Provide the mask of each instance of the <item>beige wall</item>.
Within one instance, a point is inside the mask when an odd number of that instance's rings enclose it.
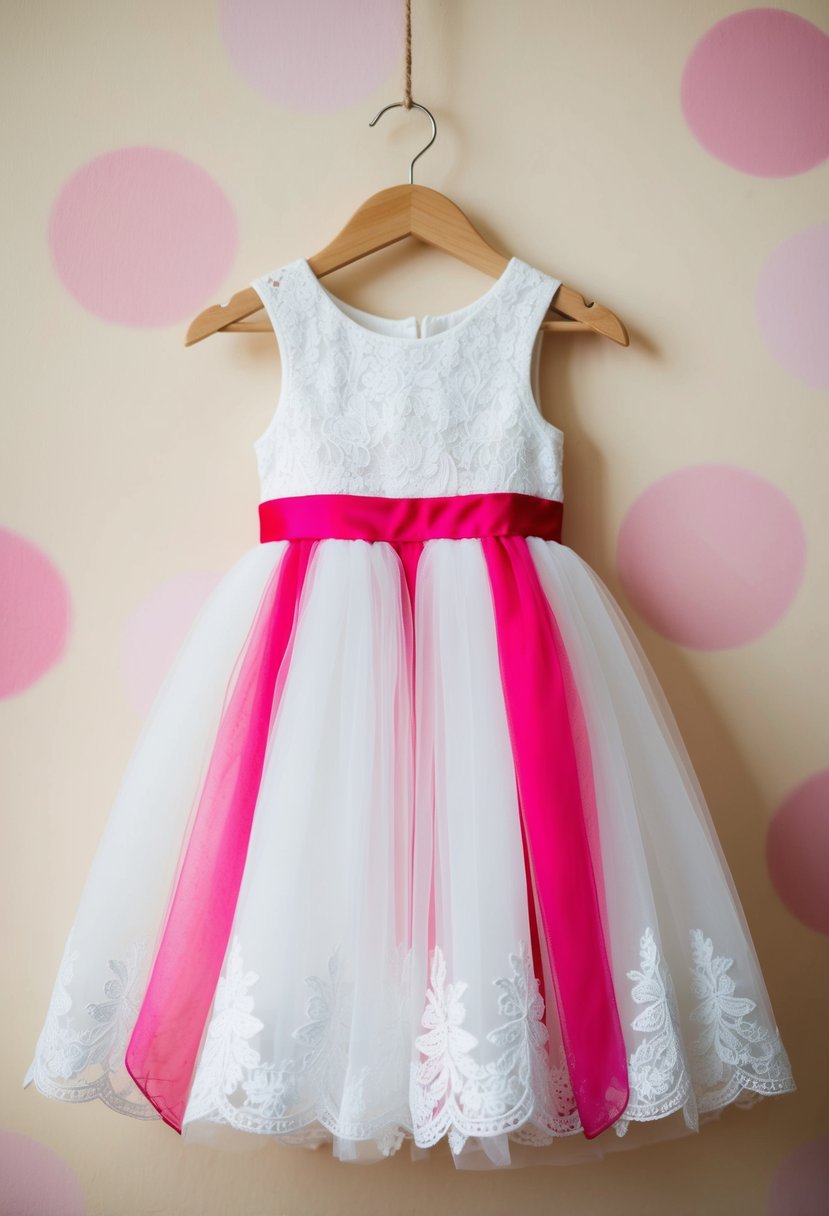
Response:
[[[611,1211],[620,1215],[781,1211],[779,1194],[793,1194],[791,1155],[827,1131],[825,1027],[829,1010],[825,931],[790,905],[792,841],[776,885],[767,865],[767,829],[792,789],[826,768],[827,392],[768,347],[757,318],[758,277],[768,255],[791,236],[825,220],[829,166],[778,175],[744,172],[705,150],[681,112],[679,82],[696,39],[737,8],[726,3],[414,0],[414,96],[436,113],[438,141],[416,165],[415,180],[455,199],[486,237],[616,311],[631,332],[629,349],[588,335],[547,336],[541,370],[545,415],[565,431],[565,541],[590,562],[618,597],[659,674],[689,747],[741,894],[800,1090],[747,1111],[731,1111],[696,1137],[616,1155],[597,1165],[479,1175],[455,1172],[447,1154],[430,1166],[399,1159],[360,1171],[318,1154],[280,1152],[224,1157],[186,1148],[168,1127],[125,1120],[96,1102],[72,1108],[20,1087],[48,1001],[61,946],[154,683],[201,592],[257,538],[258,488],[251,444],[270,419],[280,379],[273,337],[219,336],[185,350],[183,336],[191,316],[284,261],[320,250],[371,192],[407,179],[409,159],[429,136],[425,116],[393,110],[371,130],[368,119],[403,92],[399,53],[389,56],[380,31],[371,64],[305,95],[267,96],[255,85],[232,9],[182,0],[169,4],[6,3],[2,52],[5,275],[3,524],[14,563],[19,538],[47,556],[55,571],[32,574],[28,621],[58,630],[65,607],[64,642],[50,659],[24,631],[6,644],[18,683],[5,696],[2,886],[6,992],[2,1054],[2,1135],[10,1188],[0,1213],[101,1214],[476,1212],[476,1216]],[[616,558],[620,525],[634,500],[662,475],[709,461],[755,471],[792,503],[806,538],[804,577],[777,621],[744,645],[685,646],[666,637],[622,580]],[[134,245],[104,247],[68,183],[94,157],[139,144],[177,154],[210,176],[202,197],[184,172],[175,189],[205,205],[173,231],[183,270],[144,289]],[[406,242],[326,280],[347,301],[392,316],[449,310],[479,296],[489,280],[443,254]],[[827,7],[815,0],[790,9],[827,31]],[[32,1197],[47,1176],[57,1179],[54,1204],[44,1211]],[[313,39],[305,39],[306,75],[322,70]]]

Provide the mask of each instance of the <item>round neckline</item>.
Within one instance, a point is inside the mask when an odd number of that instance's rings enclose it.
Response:
[[[325,305],[332,309],[346,327],[353,329],[365,338],[410,347],[415,349],[440,340],[446,340],[464,329],[500,292],[503,286],[520,262],[518,256],[512,256],[499,276],[483,294],[468,304],[444,314],[424,314],[423,318],[438,319],[461,318],[457,323],[435,333],[422,336],[409,336],[386,333],[364,326],[348,314],[341,305],[351,308],[374,320],[391,324],[410,318],[396,319],[369,312],[341,300],[323,284],[304,257],[297,259],[297,264],[312,281]]]

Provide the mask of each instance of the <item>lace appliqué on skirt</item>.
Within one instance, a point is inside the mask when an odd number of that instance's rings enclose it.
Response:
[[[733,1101],[742,1090],[752,1091],[761,1096],[793,1089],[790,1063],[776,1029],[746,1018],[757,1006],[750,998],[735,996],[735,983],[728,973],[733,964],[733,959],[714,955],[712,943],[698,928],[690,933],[694,964],[692,989],[699,1002],[689,1017],[701,1028],[691,1045],[691,1067],[695,1087],[703,1093],[701,1109],[719,1107]]]
[[[365,1066],[357,1076],[349,1065],[351,986],[342,976],[338,949],[329,957],[327,977],[309,976],[304,979],[310,990],[305,1009],[307,1020],[292,1032],[298,1051],[277,1062],[265,1061],[250,1041],[265,1025],[254,1013],[254,997],[250,990],[260,977],[255,971],[245,970],[238,936],[233,937],[224,974],[220,977],[204,1047],[184,1117],[184,1125],[199,1118],[228,1124],[240,1130],[277,1135],[297,1143],[309,1138],[291,1135],[317,1122],[334,1134],[351,1139],[388,1139],[388,1149],[400,1147],[401,1138],[393,1135],[389,1141],[388,1124],[398,1117],[405,1121],[405,1109],[394,1107],[393,1067],[406,1050],[402,1007],[388,1008],[382,1020],[387,1039],[375,1045],[371,1078]],[[388,1095],[389,1107],[374,1122],[367,1117],[366,1081],[371,1080],[373,1097]],[[244,1096],[240,1104],[231,1100],[240,1090]],[[319,1130],[314,1127],[310,1137],[319,1140]],[[404,983],[395,986],[402,993]]]
[[[712,942],[698,929],[691,929],[691,991],[698,1001],[689,1015],[690,1022],[703,1027],[698,1035],[689,1035],[689,1051],[686,1055],[672,979],[658,951],[652,928],[648,927],[640,940],[640,969],[626,973],[635,983],[630,995],[645,1008],[630,1025],[644,1036],[629,1058],[630,1101],[622,1117],[613,1126],[619,1136],[626,1132],[631,1121],[647,1121],[665,1117],[681,1109],[687,1127],[698,1132],[701,1119],[718,1114],[724,1105],[751,1106],[766,1095],[795,1089],[789,1060],[777,1029],[745,1018],[757,1007],[752,999],[734,997],[735,983],[727,974],[735,961],[725,956],[714,956]]]
[[[431,983],[421,1024],[427,1029],[414,1042],[426,1059],[411,1066],[411,1107],[414,1114],[415,1140],[420,1147],[434,1144],[446,1133],[453,1152],[458,1153],[469,1135],[490,1136],[518,1131],[532,1118],[538,1134],[524,1136],[525,1142],[545,1142],[544,1130],[564,1134],[577,1130],[576,1106],[565,1068],[559,1072],[554,1087],[547,1058],[548,1033],[543,1020],[544,1005],[526,944],[521,942],[517,952],[509,954],[510,974],[493,982],[501,989],[497,1007],[503,1023],[486,1033],[487,1040],[502,1050],[496,1059],[484,1065],[474,1059],[478,1041],[463,1025],[467,1013],[461,998],[468,985],[463,981],[446,983],[446,961],[439,946],[432,954]]]
[[[385,1030],[372,1049],[372,1063],[356,1073],[349,1061],[353,985],[344,979],[339,949],[331,954],[325,976],[307,976],[306,1020],[293,1031],[296,1052],[277,1062],[266,1061],[250,1042],[265,1026],[254,1010],[255,971],[245,970],[240,941],[234,936],[217,991],[184,1122],[204,1119],[314,1147],[332,1138],[375,1140],[384,1156],[398,1151],[407,1135],[423,1148],[446,1136],[454,1152],[459,1152],[468,1137],[506,1134],[517,1143],[541,1145],[582,1130],[565,1062],[551,1057],[542,999],[525,942],[509,955],[507,975],[497,979],[499,1023],[485,1035],[499,1053],[485,1064],[479,1060],[479,1040],[466,1028],[465,980],[448,980],[444,951],[434,948],[420,1034],[411,1042],[408,1031],[410,953],[400,952],[390,973],[387,1002],[378,1022]],[[699,929],[691,930],[691,991],[695,1001],[684,1037],[672,979],[649,926],[640,939],[640,968],[628,972],[633,1002],[643,1007],[629,1026],[642,1037],[629,1056],[630,1102],[613,1130],[624,1136],[631,1122],[656,1120],[680,1111],[691,1130],[729,1105],[750,1106],[767,1094],[795,1090],[790,1064],[777,1029],[750,1018],[757,1003],[737,993],[729,957],[715,955],[712,941]],[[51,1097],[72,1102],[99,1099],[120,1113],[143,1119],[161,1118],[124,1069],[124,1053],[136,1016],[147,941],[136,939],[124,960],[109,960],[100,984],[104,1000],[87,1003],[84,1014],[74,1007],[71,990],[78,954],[69,936],[35,1055],[23,1081]]]
[[[124,1066],[124,1053],[138,1013],[139,1000],[137,984],[148,943],[143,937],[132,943],[126,958],[108,960],[110,977],[102,981],[103,1001],[86,1003],[88,1024],[81,1026],[70,993],[79,952],[72,947],[71,931],[65,946],[44,1024],[33,1059],[23,1081],[24,1088],[33,1082],[38,1090],[46,1095],[63,1101],[80,1102],[99,1099],[119,1113],[143,1119],[159,1119],[160,1115],[134,1083]]]

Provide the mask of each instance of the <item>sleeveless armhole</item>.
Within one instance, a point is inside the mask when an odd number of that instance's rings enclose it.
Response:
[[[538,293],[533,306],[529,311],[527,326],[527,340],[522,344],[518,370],[523,401],[535,427],[547,438],[556,437],[562,442],[564,437],[562,430],[548,421],[543,415],[540,400],[540,366],[542,345],[545,339],[540,327],[561,282],[551,276],[544,274],[540,276]]]
[[[265,429],[253,442],[253,447],[256,452],[273,431],[280,411],[284,412],[285,405],[289,397],[291,364],[286,332],[283,328],[281,315],[275,296],[280,287],[273,287],[269,281],[272,277],[278,279],[286,272],[284,267],[267,275],[260,276],[248,284],[254,289],[261,300],[274,332],[281,366],[281,377],[279,395],[271,417]]]

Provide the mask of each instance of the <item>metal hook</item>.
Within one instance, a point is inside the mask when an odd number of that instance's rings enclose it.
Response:
[[[415,161],[427,150],[435,140],[436,136],[436,123],[434,118],[430,111],[424,106],[419,103],[412,101],[411,108],[419,108],[429,115],[432,125],[432,135],[429,141],[413,159],[410,165],[409,180],[409,184],[413,184],[413,170]],[[380,117],[389,109],[405,105],[401,102],[391,103],[380,110],[370,122],[368,125],[373,127]]]

